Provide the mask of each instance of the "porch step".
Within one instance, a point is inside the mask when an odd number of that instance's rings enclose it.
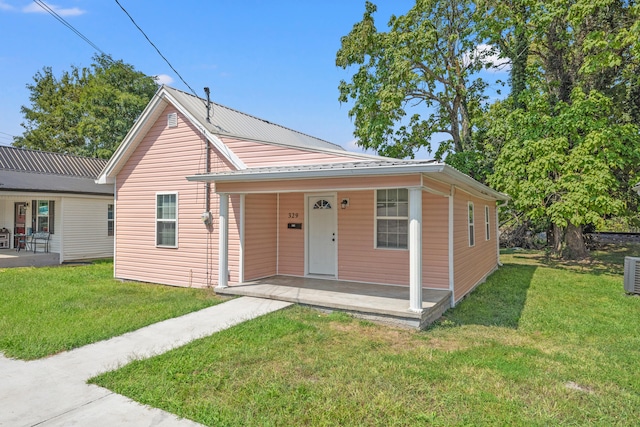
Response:
[[[385,286],[370,284],[356,284],[362,287],[361,292],[355,292],[353,282],[348,282],[349,292],[339,292],[341,281],[322,280],[315,288],[309,286],[309,279],[301,278],[299,283],[307,285],[299,287],[291,284],[292,278],[287,278],[288,285],[273,284],[279,281],[277,277],[271,278],[245,284],[216,289],[217,293],[227,295],[249,296],[291,302],[325,310],[337,310],[346,312],[362,318],[418,328],[423,328],[439,318],[450,306],[450,292],[445,290],[423,290],[423,313],[416,313],[409,310],[408,294],[404,297],[406,289],[402,287]],[[390,296],[394,291],[397,296]],[[326,290],[330,287],[336,290]]]

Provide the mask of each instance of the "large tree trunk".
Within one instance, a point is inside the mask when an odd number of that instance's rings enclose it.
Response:
[[[556,256],[560,256],[561,254],[563,238],[563,229],[555,224],[551,224],[548,230],[548,235],[547,242],[551,249],[551,253]]]
[[[582,226],[576,226],[568,222],[565,235],[565,240],[566,246],[563,255],[564,258],[577,260],[587,258],[589,255],[585,242]]]

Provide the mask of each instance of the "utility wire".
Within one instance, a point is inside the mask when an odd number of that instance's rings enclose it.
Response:
[[[44,10],[51,15],[68,28],[97,51],[105,56],[109,56],[83,34],[58,14],[48,5],[44,1],[40,0],[34,0],[34,2]]]
[[[126,9],[122,6],[118,0],[114,0],[122,10],[129,18],[135,26],[143,35],[146,39],[162,58],[169,66],[186,86],[190,89],[194,96],[201,98],[197,94],[168,60],[161,52],[155,44],[151,41],[147,35],[136,22]]]

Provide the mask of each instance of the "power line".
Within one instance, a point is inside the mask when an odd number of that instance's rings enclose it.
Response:
[[[72,31],[83,40],[91,46],[91,47],[105,56],[109,56],[83,34],[58,14],[48,5],[41,0],[34,0],[35,3],[52,16]]]
[[[122,10],[129,18],[135,26],[143,35],[146,39],[162,58],[169,66],[186,86],[190,89],[194,96],[199,97],[195,91],[191,87],[184,79],[180,74],[172,65],[168,60],[161,52],[158,48],[150,39],[147,35],[136,22],[124,7],[123,7],[118,0],[114,0]]]

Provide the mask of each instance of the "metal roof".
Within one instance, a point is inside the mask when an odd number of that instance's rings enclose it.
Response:
[[[311,175],[319,174],[323,176],[332,175],[340,175],[344,174],[351,175],[353,171],[357,170],[362,171],[367,170],[375,172],[381,168],[387,168],[391,167],[399,171],[403,168],[410,166],[415,166],[416,171],[422,170],[422,166],[429,165],[442,165],[434,160],[415,160],[385,159],[387,160],[361,161],[320,164],[311,164],[279,166],[249,168],[241,170],[234,170],[215,173],[194,175],[194,177],[202,177],[209,176],[215,181],[229,181],[253,179],[249,177],[276,175],[282,174]]]
[[[95,179],[107,163],[106,159],[89,158],[66,154],[41,151],[5,146],[0,146],[0,170],[5,171],[25,172],[41,174],[90,178]]]
[[[329,164],[252,168],[247,169],[195,175],[186,177],[188,181],[237,182],[247,183],[274,180],[294,180],[344,177],[385,176],[411,174],[429,174],[445,183],[455,185],[481,197],[488,197],[497,200],[509,200],[509,196],[492,189],[450,166],[431,160],[401,160],[389,159],[387,160],[361,161]]]
[[[94,178],[63,175],[57,175],[8,170],[0,170],[0,192],[9,191],[21,191],[38,192],[59,193],[82,194],[113,196],[114,192],[114,187],[110,185],[95,184]]]
[[[341,146],[282,126],[238,111],[216,103],[211,102],[210,123],[206,120],[207,115],[206,100],[167,86],[162,87],[172,96],[198,120],[200,124],[210,132],[219,136],[235,137],[279,144],[301,148],[315,148],[345,151]]]

